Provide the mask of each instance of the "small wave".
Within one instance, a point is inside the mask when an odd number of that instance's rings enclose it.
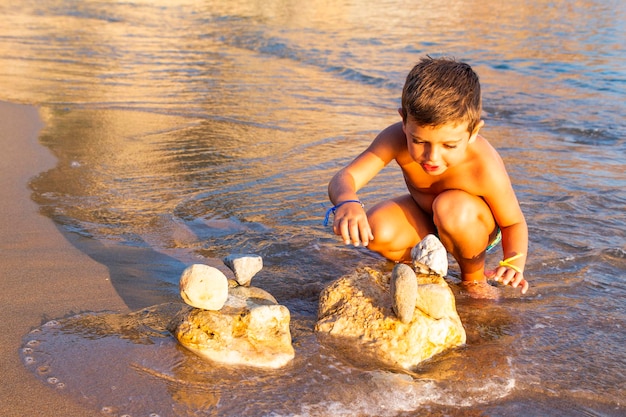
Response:
[[[564,125],[560,126],[554,128],[555,133],[567,141],[569,141],[580,144],[593,145],[614,145],[621,140],[621,135],[612,133],[612,132],[606,129],[597,127],[578,127],[568,126],[563,122]]]
[[[328,71],[336,73],[346,79],[369,85],[378,86],[388,86],[388,80],[384,79],[386,78],[371,76],[363,73],[354,69],[338,66],[332,66],[327,68]]]
[[[307,49],[298,46],[291,45],[286,41],[277,37],[264,38],[262,33],[255,33],[231,35],[221,35],[219,40],[227,45],[245,49],[262,54],[283,59],[287,59],[298,62],[317,67],[324,71],[335,74],[346,80],[353,81],[363,84],[385,88],[401,88],[398,84],[384,77],[379,76],[369,75],[357,69],[340,65],[335,65],[331,64],[325,54],[321,51],[314,47]]]
[[[75,4],[71,6],[71,9],[66,9],[60,8],[56,11],[59,15],[66,16],[83,20],[83,19],[92,20],[100,20],[109,23],[117,23],[125,21],[123,18],[111,15],[110,12],[104,9],[93,10],[89,10],[88,6],[86,7],[81,7]]]
[[[360,392],[348,401],[325,401],[315,404],[303,404],[301,412],[287,415],[271,413],[265,417],[322,417],[331,416],[336,417],[367,416],[392,417],[400,413],[413,411],[426,408],[430,405],[452,407],[468,407],[491,402],[509,395],[517,383],[514,378],[496,379],[487,380],[475,385],[466,381],[459,381],[458,385],[451,386],[447,383],[443,383],[428,379],[415,380],[407,375],[381,371],[372,371],[369,383],[359,387]]]
[[[626,260],[626,251],[622,248],[611,248],[603,251],[603,255],[610,259],[622,260]]]

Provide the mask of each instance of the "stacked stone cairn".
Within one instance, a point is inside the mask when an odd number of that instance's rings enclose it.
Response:
[[[320,298],[316,331],[320,340],[353,359],[357,358],[368,365],[377,364],[401,370],[413,371],[423,361],[443,352],[464,344],[466,340],[466,334],[456,309],[454,295],[444,279],[448,267],[446,250],[436,236],[429,235],[412,250],[413,265],[397,264],[391,273],[384,273],[368,268],[362,268],[333,282],[323,290]]]
[[[170,324],[169,329],[181,345],[203,358],[219,363],[231,365],[242,365],[266,368],[279,368],[290,362],[295,355],[290,332],[290,311],[284,306],[280,305],[272,295],[260,288],[250,286],[251,279],[264,267],[261,256],[250,254],[232,254],[223,259],[224,263],[234,274],[235,279],[228,279],[224,273],[216,268],[201,264],[194,264],[185,269],[181,275],[179,284],[181,297],[188,306],[177,314]]]
[[[390,274],[364,267],[331,283],[322,291],[319,302],[318,320],[315,329],[320,341],[354,362],[412,372],[422,362],[438,354],[465,344],[466,334],[456,309],[455,298],[444,277],[447,273],[447,254],[440,241],[430,234],[412,250],[413,264],[397,264]],[[217,268],[199,264],[187,267],[180,278],[180,293],[187,306],[179,312],[170,324],[169,329],[183,346],[200,356],[216,363],[272,368],[282,367],[291,361],[295,354],[291,339],[289,310],[278,303],[272,295],[262,289],[250,286],[251,278],[264,267],[260,255],[228,255],[223,261],[234,274],[235,278],[230,280]]]

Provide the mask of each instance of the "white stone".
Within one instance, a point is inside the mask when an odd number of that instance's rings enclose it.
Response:
[[[208,310],[218,310],[222,308],[228,297],[228,279],[219,269],[205,265],[199,264],[195,264],[183,270],[179,283],[180,294],[185,303],[193,307]]]
[[[413,262],[413,267],[417,273],[433,273],[443,277],[447,274],[448,266],[447,251],[439,239],[435,235],[429,234],[411,250],[411,255]]]
[[[417,274],[418,290],[415,310],[411,319],[407,324],[398,319],[392,310],[392,298],[389,293],[390,275],[364,267],[335,281],[323,290],[320,299],[318,318],[315,329],[323,343],[328,343],[360,362],[367,361],[414,371],[419,363],[435,355],[464,344],[466,340],[466,334],[456,309],[454,296],[443,278],[433,274]]]
[[[262,257],[257,255],[249,254],[231,254],[223,259],[224,264],[232,270],[239,285],[249,285],[251,280],[263,267]]]

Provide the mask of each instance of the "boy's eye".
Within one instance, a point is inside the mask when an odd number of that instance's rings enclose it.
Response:
[[[444,144],[445,147],[449,149],[453,149],[457,148],[457,145],[446,144],[445,146]]]

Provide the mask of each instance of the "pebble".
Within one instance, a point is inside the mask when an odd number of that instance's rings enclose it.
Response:
[[[236,282],[242,286],[248,286],[251,280],[263,267],[263,261],[261,256],[250,254],[231,254],[223,259],[224,264],[234,272]]]

